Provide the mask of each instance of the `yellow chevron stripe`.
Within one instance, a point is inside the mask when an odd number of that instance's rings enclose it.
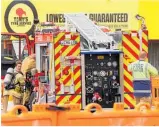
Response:
[[[148,37],[143,31],[142,36],[144,39],[145,40],[147,41],[148,39]]]
[[[132,75],[130,75],[124,68],[124,74],[131,82],[132,80]],[[124,86],[131,91],[133,91],[133,87],[125,81],[124,82]],[[128,62],[124,59],[124,63],[127,67],[128,66]]]
[[[80,75],[80,70],[75,74],[74,75],[74,80],[76,80]]]
[[[78,35],[76,39],[75,40],[75,41],[80,42],[80,35]]]
[[[55,61],[55,68],[60,62],[61,64],[60,58],[57,58]]]
[[[75,91],[77,91],[81,86],[81,82],[79,81],[75,86]],[[81,91],[80,92],[81,94]]]
[[[127,93],[125,97],[134,107],[136,104],[135,99],[134,99],[128,94]]]
[[[148,54],[148,48],[143,42],[142,44],[142,49],[144,49]]]
[[[55,55],[61,51],[62,46],[60,44],[55,50]],[[62,51],[61,54],[59,55],[62,55]]]
[[[140,44],[140,41],[138,37],[133,37],[135,38],[131,38],[138,44]],[[138,48],[138,50],[139,50],[139,49]]]
[[[56,96],[56,101],[59,97],[61,96]]]
[[[136,59],[123,45],[123,52],[130,58],[134,61],[136,61]]]
[[[124,35],[123,40],[123,41],[127,43],[127,46],[128,44],[130,48],[131,46],[131,50],[132,49],[138,54],[139,54],[139,50],[127,39]],[[133,39],[133,38],[132,37],[132,39]],[[135,41],[135,40],[134,39],[134,41]]]
[[[131,91],[129,92],[133,92],[134,91],[132,86],[130,86],[124,79],[124,86],[129,90]]]
[[[133,77],[132,79],[132,75],[130,75],[125,69],[124,71],[124,75],[126,75],[126,77],[132,81]]]
[[[64,32],[60,32],[57,36],[58,37],[54,38],[54,44],[57,43],[62,36],[66,34]]]
[[[71,50],[73,47],[74,46],[70,46],[66,49],[68,50],[65,50],[62,54],[62,56],[66,56]]]
[[[71,76],[70,80],[67,81],[65,85],[66,86],[70,86],[72,84],[71,80],[72,82],[71,78],[72,78]],[[63,81],[68,77],[70,76],[68,75],[63,75]],[[70,70],[69,69],[69,74],[71,74]]]
[[[125,102],[124,104],[124,108],[129,108],[129,107]]]
[[[79,99],[81,99],[81,97],[82,96],[78,95],[71,101],[70,100],[70,104],[76,104]]]
[[[60,101],[58,105],[63,105],[67,102],[69,101],[70,95],[65,96],[61,101]],[[56,97],[57,97],[57,96],[56,95]],[[57,100],[57,99],[56,98],[56,100]]]
[[[81,97],[81,95],[76,95],[74,99],[71,101],[69,100],[71,96],[72,95],[66,95],[59,103],[59,105],[63,105],[69,101],[71,105],[72,104],[76,104],[77,102]],[[59,97],[61,96],[56,96],[56,101]]]
[[[123,61],[126,66],[127,66],[131,63],[128,63],[128,62],[124,57]]]
[[[80,49],[77,49],[74,53],[73,52],[74,56],[78,56],[80,53]]]

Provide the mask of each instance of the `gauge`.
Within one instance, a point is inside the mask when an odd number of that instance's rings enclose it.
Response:
[[[96,82],[94,82],[93,85],[95,87],[97,87],[99,84]]]
[[[100,71],[100,76],[104,77],[106,74],[106,72],[104,71]]]
[[[107,65],[108,66],[110,67],[112,64],[111,62],[108,62]]]
[[[113,64],[113,67],[117,67],[117,62],[115,61],[111,64]]]
[[[115,76],[112,77],[114,81],[116,78],[116,76]]]
[[[95,71],[94,70],[93,75],[97,75],[98,73],[99,72]]]

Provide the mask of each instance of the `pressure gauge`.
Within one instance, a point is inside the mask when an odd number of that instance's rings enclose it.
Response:
[[[112,64],[111,62],[108,62],[107,65],[108,66],[110,67]]]
[[[113,67],[117,67],[117,62],[115,61],[111,64],[113,64]]]
[[[94,70],[93,75],[97,75],[98,73],[99,72],[95,71]]]
[[[106,72],[104,71],[100,71],[100,76],[104,77],[106,74]]]
[[[100,66],[104,66],[104,63],[102,62],[101,61]]]
[[[93,85],[95,87],[97,87],[99,84],[96,82],[94,82]]]
[[[115,76],[112,77],[114,81],[116,78],[116,76]]]

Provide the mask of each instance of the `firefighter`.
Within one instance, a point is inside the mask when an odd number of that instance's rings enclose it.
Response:
[[[29,86],[32,87],[31,82],[29,81],[31,78],[31,69],[35,68],[36,65],[35,54],[33,54],[29,56],[24,59],[22,63],[22,69],[21,69],[24,75],[24,76],[26,79],[25,89],[23,99],[23,105],[27,105],[28,101],[29,101],[31,91],[31,87],[30,89]],[[30,77],[29,75],[30,73]]]
[[[132,72],[133,79],[134,91],[134,95],[136,100],[136,104],[139,104],[141,102],[147,102],[151,104],[151,83],[150,78],[151,76],[155,76],[158,75],[158,72],[156,68],[154,67],[149,63],[145,61],[147,57],[147,53],[143,51],[142,51],[139,56],[139,60],[136,60],[138,61],[132,63],[128,66],[128,70],[131,72]]]
[[[31,69],[35,68],[36,66],[35,54],[33,54],[29,56],[24,59],[22,63],[22,67],[21,70],[24,75],[25,76],[27,72],[31,72]]]
[[[16,65],[14,69],[14,75],[12,79],[10,79],[12,83],[11,83],[7,86],[5,88],[3,100],[3,112],[5,113],[7,112],[8,102],[9,96],[12,96],[13,97],[13,101],[14,105],[18,105],[22,104],[23,93],[24,89],[22,88],[24,88],[25,80],[21,71],[21,67],[22,65],[21,61],[17,61],[16,64]]]

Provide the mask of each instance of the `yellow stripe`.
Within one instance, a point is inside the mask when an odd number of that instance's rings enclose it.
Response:
[[[63,85],[67,86],[70,86],[72,84],[71,80],[72,76],[69,81],[68,79],[67,82]],[[69,69],[69,75],[63,75],[62,79],[63,77],[63,81],[66,80],[67,76],[68,78],[71,73]]]
[[[140,41],[139,38],[135,37],[133,38],[132,38],[136,43],[140,45]],[[138,48],[138,50],[139,50],[139,49]]]
[[[125,58],[123,60],[125,65],[128,67],[129,64]]]
[[[66,33],[62,32],[58,34],[56,38],[54,38],[54,44],[58,42],[61,37]]]
[[[142,49],[144,49],[148,54],[148,48],[143,42],[142,44]]]
[[[131,61],[136,61],[136,58],[124,47],[123,46],[123,50],[126,55],[130,58],[133,60]]]
[[[124,80],[124,86],[128,88],[126,89],[130,89],[128,90],[133,91],[133,87]],[[130,75],[124,68],[124,74],[131,82],[132,80],[132,75]],[[126,60],[124,58],[124,63],[127,67],[128,64]]]
[[[81,86],[81,82],[79,81],[75,86],[75,93]],[[81,91],[80,92],[81,94]]]
[[[75,41],[80,42],[80,35],[78,35],[76,39],[75,40]]]
[[[129,94],[126,94],[125,98],[134,106],[135,106],[135,101],[132,97],[131,98]]]
[[[60,62],[61,64],[60,58],[57,58],[55,61],[55,68]]]
[[[62,47],[60,46],[62,45],[58,45],[58,47],[56,47],[55,51],[55,55],[58,53],[60,53]],[[61,52],[60,56],[62,54]]]
[[[70,95],[68,95],[64,97],[58,104],[58,105],[62,105],[66,103],[68,100],[69,102]],[[57,97],[57,96],[56,95],[56,97]],[[59,97],[60,97],[60,96],[59,95]]]
[[[135,51],[138,55],[139,53],[139,49],[136,48],[124,35],[123,40],[123,41],[127,43],[128,46],[132,49],[134,50],[132,51]],[[136,41],[135,39],[134,41]],[[132,37],[132,39],[133,39],[133,38]]]
[[[69,103],[72,104],[76,104],[79,99],[81,99],[81,97],[82,96],[78,95]]]
[[[129,92],[133,92],[134,91],[132,86],[129,85],[131,84],[128,84],[124,79],[124,86],[129,90],[131,91]]]
[[[80,98],[81,100],[81,95],[76,95],[75,97],[72,101],[68,100],[71,98],[71,95],[67,95],[57,104],[61,105],[66,104],[64,103],[70,102],[70,104],[76,104],[77,103]],[[56,100],[59,100],[57,99],[61,96],[56,96]]]
[[[124,108],[129,108],[129,107],[125,102],[124,104]]]
[[[124,76],[125,74],[127,78],[131,81],[132,81],[133,77],[132,79],[132,75],[130,75],[125,69],[124,72]]]
[[[147,41],[148,39],[148,37],[143,31],[142,36],[144,39],[145,40]]]

